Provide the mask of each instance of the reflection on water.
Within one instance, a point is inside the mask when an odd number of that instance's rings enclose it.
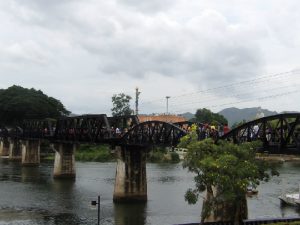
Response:
[[[146,223],[146,211],[145,213],[146,207],[146,203],[139,203],[135,204],[116,204],[114,205],[115,219],[115,224],[118,225],[145,225]],[[135,212],[133,215],[132,212]]]
[[[1,225],[16,224],[28,224],[32,225],[45,224],[57,225],[68,224],[77,225],[85,224],[89,224],[79,218],[75,215],[66,213],[54,214],[51,212],[44,211],[37,209],[31,209],[25,208],[27,209],[1,209],[0,212],[0,223]]]
[[[76,180],[52,180],[53,163],[42,163],[40,167],[21,167],[20,163],[0,159],[0,225],[17,224],[44,225],[88,225],[97,224],[97,210],[92,208],[90,204],[91,200],[95,200],[100,193],[101,197],[101,225],[166,225],[196,222],[200,220],[201,202],[195,205],[189,205],[183,200],[186,189],[193,186],[193,174],[189,173],[179,164],[147,164],[148,202],[143,204],[113,204],[112,200],[114,185],[115,163],[77,163],[76,169],[77,173]],[[292,207],[281,206],[278,197],[281,193],[287,191],[291,192],[298,191],[300,163],[284,163],[278,168],[281,175],[271,179],[270,183],[262,183],[258,188],[259,194],[248,199],[249,213],[249,218],[280,217],[300,216],[300,211]]]

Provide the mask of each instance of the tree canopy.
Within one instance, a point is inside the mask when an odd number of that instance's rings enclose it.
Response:
[[[237,145],[226,141],[219,141],[217,144],[213,139],[208,139],[201,141],[197,140],[196,132],[193,130],[190,134],[182,138],[180,146],[188,149],[183,165],[190,171],[196,174],[194,179],[195,181],[195,188],[191,188],[186,192],[185,199],[191,204],[196,203],[199,197],[201,192],[206,191],[206,196],[204,200],[201,217],[202,222],[217,221],[234,221],[238,223],[243,219],[247,219],[247,208],[246,195],[247,187],[251,185],[255,188],[261,180],[267,181],[271,175],[277,174],[276,170],[271,170],[271,174],[268,173],[269,165],[264,161],[255,159],[256,152],[255,151],[257,143],[246,143],[241,145]]]
[[[214,113],[209,110],[209,109],[204,108],[202,109],[198,109],[196,112],[195,117],[195,121],[197,122],[213,124],[217,125],[218,124],[228,124],[228,122],[226,118],[224,116],[217,113]]]
[[[125,93],[120,93],[112,96],[112,100],[113,108],[111,109],[113,117],[114,116],[126,116],[131,115],[133,114],[133,110],[130,107],[130,100],[132,99],[131,96],[127,95],[123,94]]]
[[[16,124],[21,121],[25,119],[33,119],[56,118],[66,115],[70,113],[64,106],[60,101],[52,97],[47,96],[41,91],[33,88],[29,89],[14,85],[6,89],[0,89],[0,123],[11,125],[12,124]]]

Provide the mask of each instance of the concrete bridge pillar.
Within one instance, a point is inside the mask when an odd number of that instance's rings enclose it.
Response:
[[[9,160],[12,160],[17,161],[21,160],[22,156],[21,158],[21,145],[20,140],[16,139],[10,139],[9,142]]]
[[[0,156],[2,156],[3,152],[4,144],[2,139],[0,139]]]
[[[53,176],[54,178],[71,179],[75,179],[76,175],[75,166],[75,156],[76,144],[70,143],[61,143],[56,145],[55,146],[55,156],[54,169]]]
[[[38,166],[40,163],[40,140],[27,140],[22,143],[22,165],[25,166]]]
[[[9,140],[8,142],[7,138],[2,138],[0,141],[0,156],[8,156],[9,154]]]
[[[146,150],[141,148],[133,147],[122,147],[116,146],[117,164],[115,182],[114,192],[113,199],[114,202],[143,202],[147,201],[147,191],[146,168]]]

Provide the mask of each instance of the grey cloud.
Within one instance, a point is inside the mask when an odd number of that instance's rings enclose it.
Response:
[[[130,7],[135,9],[136,10],[141,11],[145,13],[155,13],[160,12],[164,10],[167,10],[173,7],[171,6],[174,5],[176,1],[170,0],[153,0],[149,1],[133,0],[116,0],[119,2]]]
[[[111,75],[124,74],[130,77],[138,77],[142,79],[147,74],[156,73],[166,76],[183,76],[195,83],[204,83],[208,86],[222,82],[234,81],[250,75],[255,76],[264,64],[259,47],[249,38],[240,33],[245,31],[241,29],[233,30],[230,25],[220,13],[210,10],[204,11],[187,21],[179,23],[176,19],[157,15],[156,16],[130,13],[124,6],[120,5],[112,9],[112,5],[107,5],[90,1],[86,3],[87,11],[81,12],[81,1],[63,1],[31,0],[27,1],[15,0],[22,8],[30,10],[40,16],[30,18],[42,27],[40,28],[55,32],[57,28],[66,33],[67,42],[76,47],[81,47],[98,60],[98,68],[102,73]],[[123,0],[122,4],[149,10],[164,10],[172,5],[160,0],[149,1]],[[110,9],[114,14],[105,13],[106,7],[109,13]],[[97,15],[97,9],[102,10]],[[36,41],[44,44],[41,40]],[[35,18],[42,18],[41,20]]]
[[[26,1],[18,0],[13,0],[7,7],[11,16],[13,16],[13,19],[25,25],[30,27],[35,26],[39,26],[44,29],[48,29],[55,30],[60,29],[64,27],[68,27],[68,29],[72,28],[73,24],[72,23],[72,13],[73,7],[77,0],[53,0],[49,1],[45,0],[30,0]]]
[[[143,40],[138,36],[133,39],[129,38],[125,34],[123,38],[118,37],[114,37],[110,40],[101,37],[97,40],[100,44],[90,43],[86,40],[82,40],[81,45],[89,51],[96,55],[99,60],[99,67],[101,71],[112,75],[123,73],[130,76],[143,78],[147,74],[152,73],[156,73],[167,76],[184,76],[192,81],[196,83],[204,83],[208,86],[224,82],[233,82],[251,76],[259,75],[264,63],[262,54],[260,49],[255,43],[248,39],[239,40],[239,36],[234,36],[230,33],[224,33],[222,38],[218,37],[204,40],[201,33],[203,31],[199,28],[197,39],[192,41],[190,36],[183,26],[169,33],[167,26],[165,32],[155,33],[141,30],[142,34],[146,40]],[[150,44],[144,44],[146,42],[150,40]],[[150,33],[151,36],[146,36]]]
[[[205,89],[251,78],[261,74],[267,64],[272,61],[267,54],[275,43],[285,48],[280,42],[268,42],[269,27],[272,32],[272,40],[278,38],[282,41],[288,41],[293,37],[293,47],[298,47],[299,36],[293,32],[284,32],[285,22],[266,27],[259,24],[261,17],[252,21],[250,17],[243,17],[244,8],[236,4],[235,9],[242,9],[234,14],[236,19],[228,21],[221,6],[217,9],[194,9],[183,1],[169,0],[165,1],[111,0],[105,1],[91,0],[87,1],[57,0],[14,0],[14,4],[5,12],[0,13],[1,21],[12,21],[10,25],[15,26],[8,41],[1,39],[1,64],[6,60],[17,68],[21,60],[29,76],[32,64],[40,64],[47,63],[49,78],[52,74],[63,79],[72,79],[75,83],[77,79],[97,79],[100,87],[103,82],[103,77],[111,77],[112,82],[116,82],[116,77],[121,74],[130,82],[143,81],[154,73],[163,76],[175,82],[175,78],[184,78],[195,86]],[[295,12],[288,20],[290,24],[298,18]],[[294,50],[294,62],[298,57],[298,51]],[[230,14],[232,8],[225,4],[227,8],[226,12]],[[178,2],[182,3],[186,8],[178,8]],[[14,44],[20,48],[6,49]],[[270,25],[274,16],[268,15]],[[280,18],[288,17],[287,10]],[[6,6],[11,4],[1,2],[0,6]],[[292,64],[290,59],[281,69],[286,65]],[[292,30],[294,26],[289,26],[288,31]],[[278,63],[283,58],[278,56]],[[1,17],[10,15],[9,19]],[[255,12],[252,7],[251,12]],[[35,43],[30,45],[25,43]]]

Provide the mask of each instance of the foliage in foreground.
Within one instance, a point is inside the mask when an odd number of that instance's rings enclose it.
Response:
[[[208,139],[201,141],[197,141],[197,136],[193,130],[190,135],[185,136],[181,141],[180,146],[188,149],[183,165],[191,172],[196,174],[194,178],[195,182],[195,188],[191,188],[186,192],[185,197],[186,201],[191,204],[195,204],[198,200],[201,192],[206,191],[206,197],[204,197],[204,201],[201,218],[202,221],[224,220],[240,221],[247,218],[247,214],[246,191],[248,186],[256,187],[262,181],[268,181],[271,175],[278,174],[273,169],[269,174],[270,165],[264,161],[260,161],[255,158],[256,148],[257,143],[247,143],[238,145],[224,141],[220,141],[216,144],[213,139]]]
[[[85,144],[87,145],[81,145],[77,151],[76,149],[75,155],[75,159],[79,161],[87,161],[104,162],[113,161],[115,160],[113,156],[110,152],[110,150],[109,146],[105,145],[91,145]]]

